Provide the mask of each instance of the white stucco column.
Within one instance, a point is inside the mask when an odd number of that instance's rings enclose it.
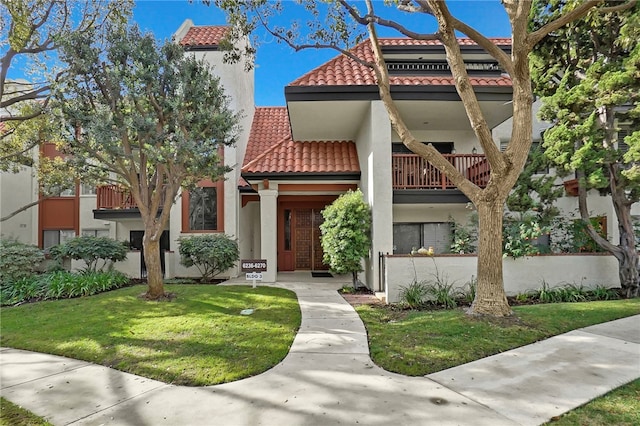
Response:
[[[275,282],[277,274],[277,201],[278,189],[259,189],[260,203],[260,216],[261,230],[260,259],[267,259],[267,271],[263,273],[263,282]]]

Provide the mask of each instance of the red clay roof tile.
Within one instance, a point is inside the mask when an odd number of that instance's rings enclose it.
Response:
[[[375,75],[371,69],[360,63],[344,55],[340,55],[291,82],[288,86],[339,86],[362,85],[376,85]],[[453,79],[439,76],[404,76],[390,75],[390,81],[391,85],[454,85]],[[390,46],[417,46],[442,45],[438,40],[417,40],[406,38],[384,38],[379,40],[383,47]],[[493,77],[485,76],[483,77],[471,77],[471,85],[494,86],[511,86],[511,79],[507,76],[499,76]],[[367,40],[354,47],[351,51],[354,55],[366,62],[370,62],[374,60],[369,41]],[[511,40],[507,38],[493,38],[492,41],[498,45],[511,45]],[[460,38],[459,41],[460,45],[475,45],[472,39]]]
[[[181,39],[179,44],[183,46],[217,46],[224,37],[229,28],[228,26],[192,26],[188,31],[186,35]]]
[[[287,111],[285,107],[260,107],[256,109],[245,156],[242,172],[249,173],[348,173],[360,171],[356,147],[353,141],[293,141],[291,137]]]

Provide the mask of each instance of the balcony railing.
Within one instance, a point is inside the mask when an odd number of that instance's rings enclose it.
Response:
[[[414,154],[392,154],[393,189],[454,189],[456,188],[445,175],[421,157]],[[481,187],[485,187],[489,179],[490,171],[489,164],[484,155],[480,154],[444,154],[444,157],[449,161],[466,177],[475,184]]]
[[[97,209],[127,209],[138,208],[130,192],[125,188],[115,185],[103,185],[97,187],[96,196],[97,194]]]

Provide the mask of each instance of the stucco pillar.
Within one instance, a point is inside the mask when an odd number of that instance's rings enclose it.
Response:
[[[260,203],[260,218],[261,228],[260,259],[267,259],[267,271],[263,273],[263,282],[275,282],[277,274],[277,197],[278,193],[277,189],[259,189]]]

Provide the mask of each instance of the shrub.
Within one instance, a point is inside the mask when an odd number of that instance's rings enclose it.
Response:
[[[400,295],[399,295],[401,302],[409,307],[409,308],[414,309],[418,308],[422,306],[426,298],[429,293],[429,288],[427,283],[423,281],[418,282],[414,280],[409,286],[401,286],[400,289]]]
[[[0,241],[0,285],[4,285],[10,282],[19,280],[33,276],[44,261],[45,260],[44,253],[36,246],[24,244],[14,240],[8,240],[4,239]]]
[[[81,236],[69,240],[61,245],[52,248],[50,252],[58,261],[66,257],[76,260],[81,260],[85,262],[86,266],[83,272],[93,272],[102,271],[108,266],[110,270],[114,262],[125,260],[127,256],[127,248],[125,244],[107,237]],[[98,266],[100,261],[102,261],[102,265]]]
[[[357,275],[362,269],[362,259],[369,255],[370,245],[371,211],[369,205],[364,201],[362,192],[358,190],[343,194],[321,212],[325,221],[319,226],[322,234],[321,243],[324,253],[323,261],[336,273],[341,274],[351,273],[354,287],[357,287]]]
[[[179,240],[179,251],[181,258],[180,263],[187,267],[195,266],[200,272],[203,279],[210,279],[222,272],[232,267],[239,258],[239,249],[236,241],[225,234],[212,234],[181,238]]]
[[[541,247],[536,244],[537,239],[550,232],[550,228],[541,226],[536,219],[528,216],[524,216],[520,219],[512,218],[505,218],[503,228],[503,255],[516,258],[533,255],[541,253]]]

